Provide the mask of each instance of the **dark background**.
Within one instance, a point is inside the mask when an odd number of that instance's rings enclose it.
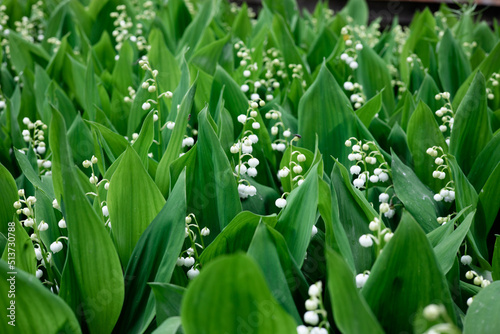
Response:
[[[370,11],[370,21],[382,16],[381,26],[384,27],[391,24],[392,20],[396,14],[399,18],[399,22],[404,26],[409,24],[415,12],[418,10],[422,11],[425,7],[429,7],[433,12],[439,9],[440,3],[445,2],[452,8],[459,8],[453,1],[444,1],[422,0],[411,1],[407,0],[392,1],[384,0],[367,0]],[[480,11],[480,17],[484,20],[491,26],[494,18],[500,20],[500,0],[476,0],[477,7],[476,11]],[[297,0],[300,9],[308,9],[311,13],[316,5],[317,1],[313,0]],[[261,0],[232,0],[240,5],[244,1],[257,12],[261,7]],[[336,12],[341,10],[345,5],[347,0],[333,0],[329,1],[330,8]]]

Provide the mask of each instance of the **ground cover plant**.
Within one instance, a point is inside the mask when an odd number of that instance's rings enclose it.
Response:
[[[400,26],[396,17],[390,27],[381,28],[377,19],[369,23],[366,2],[352,0],[337,14],[320,1],[313,13],[299,11],[294,0],[265,1],[258,15],[245,5],[239,6],[224,0],[180,1],[65,0],[27,1],[4,0],[0,6],[0,139],[0,333],[356,333],[495,333],[500,327],[500,241],[496,241],[500,192],[500,26],[485,24],[471,5],[416,13],[409,28]]]

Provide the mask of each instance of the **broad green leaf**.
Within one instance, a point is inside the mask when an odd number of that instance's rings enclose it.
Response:
[[[404,44],[399,57],[400,73],[402,81],[409,85],[410,71],[408,62],[406,61],[407,57],[414,53],[418,54],[415,49],[418,43],[422,40],[437,40],[436,31],[435,33],[436,22],[432,13],[427,7],[422,13],[416,13],[410,26],[410,33]]]
[[[71,158],[71,153],[66,136],[66,128],[60,112],[53,111],[49,138],[50,146],[53,150],[53,163],[52,167],[53,177],[57,175],[62,179],[62,198],[56,198],[62,207],[67,227],[69,246],[68,258],[64,270],[60,290],[60,295],[70,306],[86,322],[90,332],[110,332],[116,323],[122,307],[124,295],[124,285],[120,261],[109,235],[105,228],[103,223],[90,204],[83,191],[77,179]],[[90,306],[102,295],[103,291],[107,291],[107,306],[98,312]]]
[[[272,22],[271,33],[283,55],[284,60],[286,65],[289,76],[292,77],[292,70],[287,67],[291,64],[298,64],[302,65],[303,69],[303,77],[306,82],[309,83],[311,82],[311,77],[308,68],[302,59],[296,46],[292,36],[287,25],[285,21],[281,15],[274,15]]]
[[[467,234],[472,223],[474,216],[473,212],[468,215],[460,225],[448,236],[443,239],[438,245],[433,248],[443,273],[446,275],[451,268],[452,268],[453,264],[457,257],[457,253],[464,239]]]
[[[157,87],[159,92],[171,91],[173,92],[179,83],[181,76],[181,72],[177,61],[165,44],[164,36],[159,29],[155,29],[150,32],[149,39],[151,47],[148,53],[148,58],[151,63],[152,69],[158,70],[158,75],[156,79],[158,82],[159,87]],[[194,44],[189,46],[194,48]]]
[[[162,194],[166,196],[170,189],[170,177],[169,168],[173,161],[178,158],[182,148],[182,142],[189,120],[189,116],[192,108],[194,96],[196,89],[196,83],[194,83],[186,94],[182,100],[180,109],[175,119],[175,126],[172,132],[167,148],[162,157],[158,165],[157,172],[155,176],[155,181]]]
[[[310,66],[312,71],[322,64],[324,58],[328,58],[336,44],[338,39],[331,30],[327,27],[323,27],[323,29],[318,33],[316,38],[313,42],[307,56],[307,61]]]
[[[400,158],[403,163],[410,166],[413,165],[413,161],[408,145],[407,140],[407,136],[405,132],[398,123],[393,125],[387,141],[388,145],[393,149],[395,154]]]
[[[500,295],[500,282],[494,282],[482,290],[475,296],[471,305],[468,309],[464,321],[464,334],[482,333],[487,334],[495,334],[500,326],[500,318],[497,316],[500,312],[500,303],[497,302]]]
[[[366,26],[368,23],[369,12],[367,2],[364,0],[349,0],[345,6],[340,13],[344,14],[353,19],[353,23],[360,26]]]
[[[33,275],[26,273],[20,269],[12,270],[5,261],[0,260],[0,292],[4,297],[0,299],[0,306],[4,312],[5,319],[0,322],[0,331],[3,333],[63,333],[82,333],[81,329],[73,312],[67,304],[59,297],[51,292]],[[9,291],[13,288],[11,284],[15,286],[15,291],[11,296]],[[15,275],[10,272],[16,271]],[[9,310],[10,307],[13,311]]]
[[[216,10],[216,0],[210,0],[205,2],[199,10],[199,15],[196,15],[193,20],[186,29],[182,37],[177,46],[176,54],[180,54],[183,48],[188,48],[185,54],[186,60],[189,60],[194,51],[196,50],[199,43],[202,35],[205,30],[211,22]]]
[[[0,189],[2,189],[2,196],[0,196],[0,232],[7,237],[8,223],[14,221],[14,215],[16,214],[16,210],[13,205],[19,198],[18,193],[17,187],[14,179],[7,169],[0,163]],[[17,154],[17,149],[13,151]],[[28,161],[28,165],[31,166]]]
[[[355,117],[351,104],[333,76],[324,64],[323,64],[317,78],[302,97],[299,104],[298,118],[299,122],[299,132],[302,137],[300,145],[314,152],[316,144],[316,134],[318,137],[318,150],[326,157],[332,156],[347,165],[349,161],[347,157],[351,150],[344,145],[347,139],[356,135],[356,128]],[[325,159],[325,171],[328,175],[333,167],[333,160],[329,159]]]
[[[456,112],[454,119],[455,119],[450,141],[450,151],[456,158],[459,165],[465,174],[468,174],[475,160],[480,153],[491,139],[492,135],[487,112],[487,106],[485,82],[484,76],[479,71],[472,82],[470,87]]]
[[[125,271],[125,277],[130,278],[126,285],[124,308],[120,318],[118,330],[126,332],[137,332],[148,327],[155,314],[153,293],[147,282],[169,282],[177,259],[177,254],[180,254],[184,242],[186,207],[186,190],[185,175],[183,172],[178,179],[166,203],[158,214],[142,234],[131,256]],[[122,163],[126,161],[126,156],[122,159]],[[115,173],[119,172],[120,165]]]
[[[232,27],[232,33],[242,41],[246,42],[248,37],[251,35],[252,29],[252,25],[249,18],[248,13],[248,5],[244,2],[241,7],[238,14],[234,20]]]
[[[264,7],[268,9],[274,14],[278,14],[282,16],[291,26],[293,18],[299,10],[297,7],[297,4],[295,0],[263,0],[262,3]]]
[[[418,178],[411,168],[403,164],[397,156],[393,152],[392,156],[393,160],[391,165],[394,187],[397,196],[426,233],[428,233],[439,226],[437,222],[437,208],[436,203],[433,198],[433,194]]]
[[[202,70],[211,75],[214,75],[218,61],[222,53],[224,46],[229,42],[230,35],[228,35],[224,38],[216,41],[197,50],[191,58],[190,62],[195,65]]]
[[[229,223],[241,210],[241,204],[238,193],[236,180],[233,175],[233,171],[229,162],[221,146],[217,136],[211,124],[213,122],[206,108],[198,114],[199,127],[197,147],[197,158],[195,170],[195,188],[192,193],[192,197],[188,200],[190,208],[196,215],[201,228],[206,226],[211,230],[211,234],[205,238],[209,242],[226,227]]]
[[[440,80],[445,91],[450,92],[451,96],[454,97],[462,82],[464,82],[470,74],[471,70],[467,57],[461,47],[453,37],[451,31],[447,29],[438,45],[438,68]]]
[[[497,132],[477,157],[473,164],[469,173],[467,176],[470,182],[478,193],[483,187],[492,173],[500,162],[500,132]]]
[[[367,45],[364,45],[363,49],[359,51],[357,60],[359,64],[356,75],[360,83],[363,87],[364,92],[369,100],[380,92],[382,96],[383,109],[387,115],[390,115],[394,109],[395,103],[394,93],[391,82],[391,77],[385,61],[377,55],[375,51]]]
[[[478,206],[480,209],[480,220],[483,221],[486,232],[488,234],[493,226],[498,214],[500,207],[500,201],[497,199],[500,198],[500,189],[498,186],[500,183],[500,162],[495,169],[491,174],[486,183],[479,193],[479,199]]]
[[[270,229],[265,223],[260,222],[256,230],[251,243],[248,249],[247,254],[255,260],[264,274],[264,277],[272,294],[284,309],[294,318],[297,323],[301,323],[301,318],[294,303],[293,298],[288,286],[287,278],[284,271],[291,268],[283,268],[280,262],[280,257],[279,250],[284,250],[288,254],[286,243],[282,236],[276,233],[279,237],[277,238],[272,236]],[[291,271],[288,275],[292,275]]]
[[[161,283],[153,282],[148,284],[153,291],[156,303],[156,320],[158,325],[159,325],[169,318],[175,316],[179,316],[180,312],[182,299],[186,289],[182,287],[171,284],[165,283]]]
[[[327,247],[326,252],[328,275],[328,289],[331,301],[336,325],[342,333],[384,333],[380,325],[366,301],[355,285],[353,273],[341,255]]]
[[[54,190],[50,184],[40,179],[38,173],[34,169],[29,161],[28,157],[24,154],[20,152],[16,149],[14,152],[18,163],[22,170],[23,174],[35,188],[41,189],[46,195],[53,198],[54,196]],[[8,189],[7,187],[3,189]]]
[[[7,240],[5,248],[1,258],[7,263],[9,264],[10,271],[14,270],[13,266],[34,276],[37,268],[37,261],[35,255],[33,243],[28,234],[21,223],[19,223],[17,219],[10,221],[12,222],[5,223],[6,231],[4,234]]]
[[[79,114],[78,114],[71,125],[68,130],[68,139],[73,155],[74,160],[77,165],[81,165],[83,161],[91,158],[93,154],[93,140],[91,132]]]
[[[123,266],[126,266],[134,249],[142,234],[157,215],[165,204],[165,200],[157,187],[145,169],[136,151],[129,147],[126,150],[119,164],[110,181],[107,199],[107,203],[109,211],[109,216],[112,226],[114,241]]]
[[[142,162],[145,167],[147,166],[148,156],[149,150],[153,142],[154,138],[154,119],[153,121],[154,113],[150,112],[144,121],[140,132],[138,138],[133,142],[132,146],[139,156]]]
[[[440,108],[444,105],[442,100],[436,100],[435,98],[436,94],[441,93],[437,85],[432,76],[427,73],[424,78],[422,83],[418,89],[418,92],[416,96],[416,101],[422,101],[434,112]]]
[[[361,246],[358,240],[361,235],[369,233],[368,224],[374,217],[378,217],[377,213],[360,191],[354,188],[351,183],[349,174],[343,165],[337,162],[331,174],[332,194],[335,192],[338,203],[338,216],[343,226],[348,239],[354,261],[354,266],[357,272],[362,272],[365,270],[369,270],[373,262],[374,256],[372,250]]]
[[[458,221],[463,219],[461,218],[464,212],[468,210],[468,207],[463,209],[458,213],[448,222],[435,229],[429,233],[428,232],[427,236],[433,248],[435,247],[454,231],[454,227]]]
[[[204,265],[223,254],[232,254],[240,251],[244,251],[246,252],[251,242],[256,229],[261,219],[272,226],[275,226],[277,219],[275,215],[266,217],[260,216],[248,211],[243,211],[238,214],[221,232],[202,253],[200,259],[201,264]]]
[[[434,165],[434,158],[426,153],[427,149],[434,146],[439,146],[447,152],[447,145],[432,112],[426,104],[420,102],[409,120],[407,132],[408,145],[411,152],[414,163],[414,170],[419,179],[433,191],[438,192],[445,184],[443,181],[433,178],[432,173],[438,165]]]
[[[457,110],[462,100],[465,96],[469,89],[478,72],[481,72],[487,79],[491,77],[493,73],[498,72],[498,64],[500,60],[500,42],[497,42],[496,46],[493,49],[489,54],[487,58],[482,61],[480,65],[476,68],[462,84],[456,94],[452,102],[454,110]]]
[[[341,254],[346,263],[351,271],[355,272],[355,266],[353,257],[345,230],[340,220],[338,202],[336,193],[331,184],[329,184],[324,180],[318,180],[319,189],[318,200],[318,210],[325,224],[325,244],[337,253]]]
[[[271,294],[260,269],[254,261],[247,255],[238,254],[229,256],[223,256],[201,269],[200,274],[188,287],[184,297],[181,312],[182,326],[186,334],[225,333],[236,333],[242,330],[249,331],[253,333],[263,333],[288,334],[296,331],[296,323],[279,305]],[[223,305],[222,310],[213,305]]]
[[[458,165],[458,164],[454,156],[448,155],[447,159],[451,172],[455,188],[455,202],[457,210],[461,210],[468,207],[465,214],[468,214],[476,209],[478,204],[478,195]],[[468,235],[468,240],[471,244],[473,251],[475,252],[483,266],[489,267],[489,264],[485,260],[487,252],[486,247],[486,232],[485,221],[478,219],[474,219],[472,226]]]
[[[318,175],[317,168],[313,167],[311,171],[302,184],[302,185],[296,188],[288,195],[286,207],[281,211],[275,228],[283,235],[292,254],[299,267],[302,267],[306,252],[308,246],[311,238],[312,228],[316,221],[316,215],[318,199]]]
[[[151,333],[156,334],[175,334],[177,333],[179,328],[181,328],[181,318],[179,317],[171,317],[165,321],[156,329]]]
[[[380,92],[377,94],[368,101],[360,108],[356,110],[356,114],[359,118],[362,123],[368,128],[373,118],[379,112],[382,107],[382,92]]]
[[[416,314],[422,312],[423,308],[429,304],[443,304],[452,321],[456,322],[455,313],[448,286],[432,248],[423,231],[408,212],[404,212],[403,217],[391,240],[384,248],[374,265],[362,292],[375,315],[386,332],[398,333],[403,331],[412,332],[413,322],[419,319]]]

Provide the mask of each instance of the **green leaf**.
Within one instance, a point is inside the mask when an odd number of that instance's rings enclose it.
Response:
[[[464,239],[468,232],[473,220],[474,216],[474,212],[471,212],[465,219],[451,234],[443,239],[438,245],[433,248],[443,273],[446,275],[451,268],[452,268],[453,264],[457,257],[457,253]]]
[[[14,179],[7,169],[0,163],[0,189],[2,189],[2,196],[0,196],[0,232],[7,237],[8,223],[13,221],[16,210],[13,205],[19,198],[18,193],[17,187]],[[17,149],[13,151],[17,154]]]
[[[496,281],[500,280],[500,236],[496,234],[496,240],[494,248],[492,264],[492,278]]]
[[[433,199],[433,194],[418,178],[412,169],[403,164],[393,151],[392,156],[392,164],[391,164],[394,188],[397,196],[426,233],[428,233],[439,226],[437,222],[437,213],[438,209],[436,203]]]
[[[439,77],[445,91],[450,92],[451,96],[454,97],[461,84],[465,81],[470,74],[471,71],[469,62],[464,52],[461,47],[453,37],[450,30],[447,28],[438,46],[437,55],[438,53],[438,67]]]
[[[195,170],[195,187],[192,193],[192,198],[188,200],[190,207],[196,215],[201,228],[207,226],[210,230],[212,234],[205,238],[209,242],[226,227],[229,223],[241,210],[241,204],[238,193],[236,180],[233,174],[233,170],[221,146],[217,136],[211,124],[213,122],[206,108],[198,114],[199,129],[197,147],[197,158]]]
[[[20,152],[16,149],[13,149],[18,163],[24,175],[35,188],[42,190],[45,194],[51,198],[55,198],[53,186],[47,182],[43,182],[39,177],[38,173],[34,170],[26,155]],[[14,191],[11,189],[16,189],[17,194],[17,189],[14,182],[14,188],[10,188],[12,193]],[[15,211],[15,208],[11,214],[10,222],[12,219],[12,215]],[[5,200],[7,200],[14,197],[7,197],[6,195]],[[2,189],[8,189],[6,184]],[[13,201],[10,205],[13,210]],[[19,197],[16,194],[16,198],[14,201]],[[3,173],[2,177],[6,177]],[[5,172],[9,172],[5,170]]]
[[[382,107],[382,92],[379,92],[362,106],[362,107],[356,110],[356,114],[359,118],[362,123],[368,128],[374,116],[379,112]]]
[[[480,208],[480,214],[479,218],[483,223],[486,234],[488,234],[493,226],[498,214],[500,207],[500,201],[497,200],[500,196],[500,189],[498,186],[500,183],[500,163],[499,163],[488,179],[486,183],[479,193],[479,197],[478,208]]]
[[[454,110],[457,110],[462,100],[465,96],[478,72],[482,72],[485,78],[491,78],[492,74],[498,71],[498,64],[500,60],[500,42],[497,42],[493,50],[489,53],[488,57],[484,59],[481,63],[469,76],[462,84],[454,97],[452,105]]]
[[[122,307],[124,295],[124,285],[120,261],[109,235],[105,228],[103,223],[90,204],[83,191],[77,179],[71,158],[71,154],[66,136],[66,128],[60,112],[53,111],[49,138],[50,146],[53,150],[52,168],[53,176],[63,178],[62,187],[62,198],[57,198],[62,207],[67,227],[69,241],[70,239],[68,258],[64,270],[60,290],[60,295],[78,315],[85,319],[90,332],[110,332],[116,323]],[[92,307],[93,303],[101,297],[104,291],[107,291],[107,306],[98,312]]]
[[[440,130],[432,112],[423,102],[420,102],[409,120],[407,132],[408,145],[414,162],[414,170],[419,179],[433,191],[438,192],[444,185],[443,181],[433,178],[432,173],[435,169],[434,158],[426,153],[427,149],[434,146],[439,146],[446,152],[448,147]]]
[[[335,320],[335,323],[341,332],[346,334],[355,333],[384,333],[381,327],[363,296],[360,293],[355,284],[353,274],[351,270],[341,255],[327,247],[326,252],[328,275],[328,288]]]
[[[132,146],[139,156],[142,162],[145,167],[147,166],[148,156],[149,150],[153,142],[154,138],[154,119],[153,121],[154,113],[150,112],[144,121],[140,132],[138,138],[133,142]]]
[[[179,328],[181,328],[181,318],[179,317],[171,317],[165,321],[156,329],[151,333],[156,334],[175,334],[177,333]]]
[[[500,162],[500,132],[497,132],[477,157],[474,162],[468,175],[467,176],[470,182],[478,193],[483,187],[492,173]]]
[[[455,313],[449,289],[430,244],[425,234],[413,218],[405,211],[401,221],[392,238],[378,258],[362,291],[368,303],[386,332],[397,333],[405,331],[413,332],[413,322],[420,318],[414,316],[421,312],[423,308],[429,304],[444,304],[451,321],[456,322]]]
[[[307,83],[311,83],[311,77],[307,66],[302,59],[296,46],[292,36],[287,25],[285,21],[281,15],[274,15],[272,22],[271,33],[283,55],[284,60],[288,71],[289,77],[292,77],[292,70],[287,67],[291,64],[298,64],[302,65],[303,69],[303,78]]]
[[[229,34],[224,38],[216,41],[197,50],[191,58],[190,62],[195,65],[202,70],[211,75],[214,75],[218,61],[222,53],[224,47],[228,42],[230,38]]]
[[[296,331],[296,323],[279,305],[271,294],[260,269],[254,261],[247,255],[237,254],[239,255],[223,256],[201,269],[200,275],[190,284],[185,294],[182,306],[181,315],[183,329],[186,334],[225,333],[236,333],[243,330],[255,333],[263,333],[288,334]],[[223,305],[223,312],[213,305]]]
[[[296,307],[291,293],[288,286],[288,281],[283,268],[280,262],[281,261],[279,252],[280,250],[287,255],[289,252],[284,239],[281,235],[277,233],[273,236],[269,227],[264,223],[260,222],[256,230],[247,252],[257,263],[264,274],[264,277],[272,294],[284,309],[294,318],[297,323],[301,323],[301,318]],[[290,266],[285,269],[291,270]],[[289,272],[286,274],[290,275],[293,273]]]
[[[281,211],[275,228],[282,234],[285,239],[293,257],[297,263],[299,267],[302,267],[306,252],[308,246],[311,238],[312,228],[316,221],[316,214],[318,199],[318,172],[315,164],[309,174],[305,179],[301,186],[293,190],[287,198],[287,206]]]
[[[480,153],[491,139],[492,135],[487,112],[487,106],[485,82],[484,76],[479,72],[475,77],[470,87],[455,114],[455,119],[450,141],[450,151],[456,158],[459,165],[465,174],[468,174],[475,160]]]
[[[260,216],[248,211],[243,211],[238,214],[221,232],[202,253],[200,258],[200,262],[203,266],[223,254],[232,254],[240,251],[244,251],[246,252],[251,242],[256,229],[261,219],[273,226],[276,224],[277,219],[275,215],[266,217]]]
[[[123,266],[127,264],[134,249],[142,234],[157,215],[165,204],[165,200],[155,184],[145,169],[138,155],[130,146],[126,150],[119,164],[110,181],[107,199],[107,203],[109,211],[109,217],[112,225],[114,241]]]
[[[196,91],[196,81],[190,88],[182,100],[180,109],[175,119],[175,125],[173,130],[166,150],[160,160],[155,177],[155,181],[162,194],[166,196],[169,192],[170,188],[170,177],[169,168],[173,161],[178,158],[182,148],[182,142],[189,120],[189,116],[192,108],[194,96]]]
[[[500,295],[500,282],[494,282],[485,288],[481,289],[479,293],[474,298],[473,302],[467,311],[464,321],[464,334],[471,334],[475,333],[492,334],[497,333],[498,329],[500,326],[500,320],[497,315],[500,313],[500,303],[497,302]]]
[[[364,0],[349,0],[341,12],[342,13],[352,18],[354,24],[361,26],[366,26],[368,23],[369,12],[367,2]]]
[[[175,316],[180,316],[181,305],[182,299],[186,289],[182,287],[171,284],[165,283],[151,282],[149,285],[153,291],[156,303],[156,320],[159,325],[169,318]]]
[[[395,107],[394,91],[391,82],[391,76],[384,60],[371,48],[366,44],[358,54],[357,62],[360,64],[356,74],[366,96],[370,99],[375,96],[380,92],[382,96],[382,101],[384,110],[387,115],[391,115]]]
[[[349,161],[347,157],[351,150],[344,145],[347,139],[356,135],[356,128],[355,117],[351,104],[333,76],[324,64],[323,64],[317,78],[302,97],[299,104],[298,118],[299,122],[299,133],[302,135],[301,146],[315,152],[316,142],[316,134],[318,137],[318,150],[326,157],[332,156],[347,165]],[[333,160],[325,159],[325,172],[329,174],[333,167]]]
[[[318,185],[319,185],[318,204],[318,210],[325,224],[325,244],[341,255],[352,272],[356,271],[353,257],[345,230],[340,220],[339,214],[339,210],[336,192],[326,181],[320,179]]]
[[[186,208],[186,185],[185,176],[183,172],[178,179],[169,198],[161,210],[144,232],[137,243],[131,256],[125,271],[125,277],[129,278],[125,292],[125,306],[120,318],[118,330],[124,332],[137,332],[148,327],[155,314],[153,293],[147,282],[169,282],[176,264],[177,256],[181,252],[184,241]],[[126,155],[121,161],[126,161]],[[115,173],[119,171],[120,165]],[[133,205],[137,208],[137,204]]]
[[[82,333],[81,329],[73,312],[67,304],[59,297],[51,292],[34,276],[17,269],[15,275],[11,274],[12,271],[4,260],[0,260],[0,292],[4,297],[0,299],[0,306],[4,311],[4,315],[7,319],[0,322],[0,331],[3,333],[59,333],[63,332],[74,333]],[[15,288],[12,298],[9,292],[12,288],[11,284],[14,284]],[[13,312],[8,309],[13,308]]]
[[[181,73],[178,62],[174,56],[166,46],[164,37],[160,30],[154,29],[150,32],[149,39],[151,47],[148,53],[149,60],[151,63],[152,69],[158,70],[158,75],[156,79],[158,82],[159,87],[157,87],[159,92],[174,91],[178,84],[181,78]],[[189,46],[194,48],[194,44]]]
[[[192,54],[196,49],[205,30],[211,22],[216,9],[214,8],[216,5],[214,0],[207,0],[199,10],[199,15],[196,15],[193,20],[186,29],[182,37],[177,46],[176,54],[180,54],[183,48],[188,48],[185,54],[186,60],[189,60]]]

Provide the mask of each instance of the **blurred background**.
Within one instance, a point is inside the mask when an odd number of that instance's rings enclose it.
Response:
[[[382,28],[390,24],[395,16],[398,16],[400,24],[404,26],[409,24],[414,14],[418,10],[422,10],[427,6],[433,12],[438,10],[441,3],[446,3],[449,7],[459,9],[458,3],[467,3],[467,1],[445,0],[446,1],[430,0],[400,0],[396,1],[392,0],[367,0],[370,11],[370,21],[378,18],[382,18],[381,25]],[[500,0],[475,0],[474,2],[477,6],[476,11],[480,12],[478,15],[492,27],[494,20],[500,21]],[[296,0],[301,9],[307,9],[312,13],[318,1],[314,0]],[[257,12],[261,6],[261,0],[248,0],[244,1],[238,0],[231,0],[239,4],[245,2]],[[348,0],[335,0],[329,2],[329,7],[335,11],[341,10]]]

